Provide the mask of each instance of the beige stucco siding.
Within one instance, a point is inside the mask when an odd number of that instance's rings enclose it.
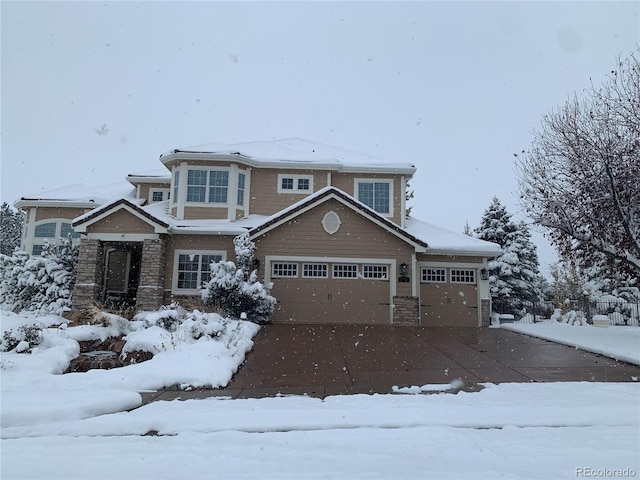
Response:
[[[87,226],[87,234],[106,233],[137,234],[154,234],[154,228],[151,224],[124,209],[119,209],[108,216],[93,223]]]

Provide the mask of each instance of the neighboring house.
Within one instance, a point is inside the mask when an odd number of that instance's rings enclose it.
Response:
[[[128,175],[128,187],[120,192],[74,187],[23,198],[15,204],[27,213],[24,248],[37,255],[44,238],[53,239],[72,231],[80,242],[77,282],[73,294],[74,308],[82,310],[93,302],[129,302],[141,310],[156,309],[173,301],[194,301],[207,278],[211,261],[234,260],[233,237],[248,231],[257,248],[255,265],[265,282],[274,281],[272,293],[278,300],[272,321],[278,323],[416,324],[434,326],[480,326],[489,324],[490,306],[487,261],[502,253],[498,245],[447,231],[405,215],[406,185],[417,169],[410,163],[385,163],[364,155],[298,139],[228,145],[207,145],[170,151],[159,157],[166,170],[156,174]]]

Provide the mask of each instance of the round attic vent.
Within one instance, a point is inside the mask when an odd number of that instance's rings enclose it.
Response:
[[[335,212],[331,211],[324,215],[322,222],[323,227],[326,232],[332,235],[338,231],[341,225],[341,221],[338,215]]]

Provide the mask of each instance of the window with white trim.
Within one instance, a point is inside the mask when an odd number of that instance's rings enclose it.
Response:
[[[362,266],[362,274],[363,278],[368,279],[379,279],[386,280],[389,278],[388,271],[388,265],[366,264]]]
[[[425,267],[427,268],[422,268],[421,273],[421,281],[424,283],[446,283],[446,269],[442,268],[433,268]]]
[[[358,278],[358,268],[357,264],[333,264],[332,269],[332,274],[333,278],[354,278],[352,279]]]
[[[173,194],[174,192],[173,203],[177,203],[178,198],[179,184],[180,175],[180,171],[176,171],[174,177],[174,189]]]
[[[328,265],[325,263],[303,263],[302,276],[304,278],[328,278]]]
[[[278,174],[278,184],[277,193],[294,193],[298,194],[303,193],[311,193],[313,190],[313,175]]]
[[[31,247],[31,254],[37,256],[41,254],[44,247],[44,241],[46,240],[52,243],[58,243],[61,238],[66,240],[69,236],[74,240],[80,239],[80,234],[74,231],[71,224],[68,220],[58,220],[40,223],[35,225],[33,243]]]
[[[298,263],[282,262],[273,262],[272,265],[272,278],[294,278],[298,277]]]
[[[245,188],[246,180],[246,174],[242,173],[238,173],[238,180],[237,201],[237,205],[242,206],[244,205]]]
[[[223,260],[224,256],[223,252],[213,253],[214,252],[200,253],[193,253],[178,253],[176,259],[176,271],[177,275],[176,286],[177,290],[197,290],[202,288],[203,283],[210,281],[211,263]]]
[[[450,279],[451,283],[476,284],[476,270],[472,269],[450,269]]]
[[[190,169],[187,173],[187,197],[185,201],[195,203],[227,203],[229,172],[225,170],[198,170]]]
[[[393,185],[392,180],[364,179],[356,179],[356,196],[358,200],[379,213],[386,215],[392,215],[392,210]]]
[[[149,189],[149,199],[150,203],[155,203],[164,201],[169,199],[170,193],[170,189]]]

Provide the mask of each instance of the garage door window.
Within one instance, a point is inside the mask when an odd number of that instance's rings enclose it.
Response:
[[[421,275],[421,281],[424,283],[446,283],[446,269],[432,268],[422,268]]]
[[[333,278],[358,278],[358,266],[355,264],[333,264]]]
[[[321,263],[304,263],[303,266],[303,275],[302,273],[303,278],[328,278],[328,265]]]
[[[272,264],[272,277],[277,278],[294,278],[298,277],[298,263],[291,263],[277,262]]]
[[[363,265],[363,278],[368,279],[380,279],[384,280],[388,279],[388,265]]]
[[[451,283],[476,284],[476,274],[475,270],[469,269],[450,269],[450,275]]]

